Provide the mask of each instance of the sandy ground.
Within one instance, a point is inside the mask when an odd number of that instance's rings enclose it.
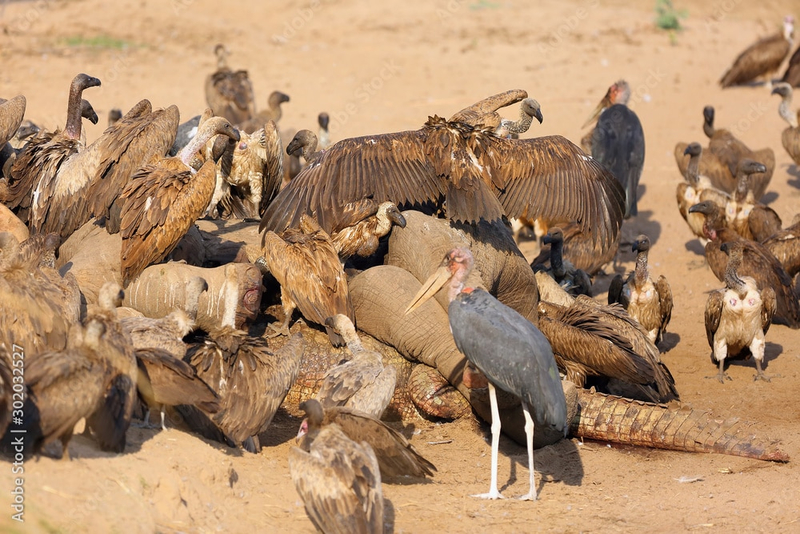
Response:
[[[702,323],[707,291],[721,286],[702,261],[702,250],[681,219],[673,197],[679,177],[671,152],[676,141],[702,141],[702,106],[715,104],[719,126],[728,126],[753,148],[773,147],[778,163],[765,200],[788,222],[800,207],[800,172],[781,147],[777,100],[762,86],[722,90],[715,83],[741,49],[777,28],[783,14],[800,9],[795,1],[675,1],[690,16],[674,39],[654,28],[653,2],[520,2],[484,0],[415,1],[380,4],[354,0],[301,2],[241,0],[225,10],[211,0],[62,1],[0,3],[0,96],[27,95],[29,118],[50,128],[63,124],[68,81],[80,71],[102,78],[103,86],[85,93],[104,121],[88,129],[89,142],[101,134],[110,107],[128,108],[145,96],[156,106],[178,105],[186,118],[203,111],[203,80],[214,68],[212,46],[224,41],[232,51],[231,66],[249,70],[261,106],[274,88],[291,94],[281,126],[316,129],[315,116],[324,109],[332,115],[333,138],[418,128],[430,114],[448,115],[484,96],[512,88],[524,88],[541,102],[545,120],[527,135],[562,134],[577,142],[583,133],[579,127],[611,82],[624,76],[633,88],[632,105],[643,123],[647,146],[639,215],[623,225],[624,241],[643,231],[652,238],[652,270],[669,278],[676,302],[664,356],[685,404],[757,422],[762,435],[781,438],[790,457],[800,459],[800,417],[796,388],[800,366],[800,332],[774,325],[767,336],[767,373],[778,376],[769,383],[753,382],[753,362],[732,365],[725,385],[704,378],[714,373]],[[388,531],[403,532],[641,532],[778,532],[800,531],[798,463],[781,465],[733,457],[666,452],[568,440],[536,452],[539,502],[481,501],[469,496],[487,490],[489,479],[488,429],[465,421],[438,425],[421,422],[407,429],[416,448],[438,466],[438,474],[428,483],[384,485]],[[120,456],[102,453],[80,436],[72,441],[72,462],[30,459],[24,463],[25,524],[11,520],[12,465],[0,462],[0,530],[15,532],[313,532],[289,477],[286,457],[299,421],[279,414],[271,438],[259,456],[243,454],[179,431],[130,430],[128,449]],[[527,461],[523,447],[502,440],[499,484],[508,497],[527,491]],[[595,287],[607,288],[608,278],[599,277]],[[620,267],[633,268],[629,252]]]

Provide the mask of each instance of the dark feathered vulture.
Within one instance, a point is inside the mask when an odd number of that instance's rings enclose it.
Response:
[[[410,313],[448,283],[449,306],[448,313],[452,333],[457,347],[475,367],[488,378],[492,417],[492,478],[489,492],[478,497],[493,499],[501,498],[497,485],[497,469],[500,423],[495,387],[520,397],[525,417],[525,427],[528,450],[530,491],[521,498],[528,500],[536,500],[533,457],[533,432],[536,424],[541,430],[567,435],[566,403],[556,364],[550,344],[540,330],[517,312],[501,303],[485,290],[463,287],[474,262],[471,252],[464,248],[456,248],[447,253],[440,268],[427,280],[405,312]]]
[[[792,225],[779,231],[766,239],[762,243],[779,261],[789,276],[794,277],[800,272],[800,215],[796,215]]]
[[[234,71],[227,66],[227,59],[228,51],[223,44],[217,44],[214,50],[217,60],[217,70],[207,77],[205,83],[205,93],[208,106],[212,109],[215,116],[223,117],[233,124],[240,124],[255,115],[255,102],[253,88],[247,70]]]
[[[320,532],[343,534],[369,534],[383,532],[383,503],[381,477],[376,456],[368,443],[352,439],[335,424],[330,424],[320,429],[318,425],[312,440],[307,435],[299,439],[302,448],[293,447],[289,452],[289,468],[292,479],[298,493],[303,500],[308,517]],[[306,411],[309,420],[313,419],[319,425],[322,417],[321,408],[318,403],[311,408],[307,405],[314,401],[307,401],[299,406]]]
[[[381,475],[384,479],[399,477],[411,477],[422,478],[433,475],[436,470],[435,466],[419,454],[404,436],[376,418],[368,414],[344,407],[336,406],[324,409],[317,399],[308,399],[304,404],[307,417],[303,422],[298,433],[298,439],[302,439],[302,443],[309,443],[314,441],[321,430],[329,425],[337,425],[352,441],[369,443],[377,458]]]
[[[708,201],[691,206],[690,211],[705,214],[704,231],[709,241],[705,247],[706,259],[712,271],[720,281],[724,281],[728,257],[720,248],[720,244],[736,241],[741,243],[744,250],[742,263],[738,270],[739,276],[751,276],[760,290],[770,286],[776,293],[777,308],[772,321],[784,324],[792,328],[800,328],[800,301],[795,293],[792,279],[783,268],[781,264],[765,246],[753,241],[746,240],[724,225],[724,218],[719,207]]]
[[[733,64],[724,74],[719,83],[723,88],[747,83],[763,77],[770,83],[772,74],[776,72],[791,50],[794,24],[794,18],[788,14],[783,20],[783,29],[779,32],[761,39],[744,50],[736,59]]]
[[[744,238],[761,242],[780,230],[782,226],[782,221],[776,212],[771,208],[755,200],[752,189],[752,181],[754,176],[765,169],[764,165],[747,158],[740,160],[737,175],[737,187],[732,196],[725,207],[725,215],[728,226]]]
[[[558,227],[550,229],[542,239],[543,245],[549,245],[550,264],[549,268],[535,262],[531,264],[534,271],[543,271],[553,278],[565,291],[574,296],[581,294],[591,296],[591,281],[587,273],[581,269],[577,269],[572,263],[563,258],[563,248],[564,238],[562,230]]]
[[[705,240],[703,229],[704,217],[698,213],[689,213],[689,207],[702,201],[709,200],[720,206],[724,207],[730,199],[729,195],[713,187],[708,177],[702,175],[700,171],[702,162],[706,160],[706,154],[699,143],[693,142],[686,146],[683,153],[690,156],[686,169],[685,177],[687,181],[679,183],[676,189],[676,198],[680,213],[694,234],[702,240]],[[727,168],[717,161],[718,165],[727,172]],[[716,158],[712,155],[712,159]]]
[[[289,227],[297,227],[302,214],[314,215],[323,229],[330,233],[343,210],[352,202],[370,198],[377,202],[391,201],[398,205],[432,205],[446,208],[447,217],[454,221],[477,222],[481,219],[488,221],[524,216],[542,222],[546,227],[574,223],[586,234],[596,255],[615,248],[624,210],[624,190],[604,167],[565,138],[554,136],[523,140],[502,139],[494,135],[492,128],[432,116],[420,130],[360,137],[340,141],[323,152],[279,193],[264,213],[260,229],[280,232]]]
[[[723,370],[726,362],[749,353],[755,359],[757,372],[755,379],[770,380],[762,371],[766,335],[776,310],[775,293],[771,287],[759,288],[755,280],[748,276],[740,276],[739,271],[743,261],[743,246],[741,241],[724,242],[720,247],[721,252],[729,256],[724,278],[726,287],[710,293],[705,310],[705,324],[708,342],[712,350],[712,359],[717,361],[719,365],[718,380],[723,383],[725,378],[729,378]]]
[[[178,406],[177,410],[191,429],[209,438],[241,446],[253,453],[260,451],[259,434],[267,429],[274,415],[296,378],[304,350],[304,343],[301,334],[295,334],[279,351],[272,350],[265,339],[249,336],[246,332],[225,328],[211,334],[201,342],[190,348],[185,359],[196,369],[197,375],[219,395],[219,410],[212,414],[205,413],[202,406]]]
[[[783,130],[781,139],[783,147],[797,165],[800,165],[800,127],[798,127],[798,116],[800,116],[800,111],[791,109],[793,93],[792,87],[786,83],[780,83],[775,85],[772,94],[779,94],[782,98],[778,111],[780,116],[790,125]]]

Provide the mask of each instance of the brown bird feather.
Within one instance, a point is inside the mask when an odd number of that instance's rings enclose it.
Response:
[[[232,71],[227,65],[226,59],[228,52],[223,45],[218,44],[214,51],[217,58],[217,70],[207,77],[205,83],[206,102],[213,111],[214,115],[226,118],[232,124],[238,124],[252,117],[255,113],[255,102],[253,88],[247,70]]]
[[[776,72],[790,51],[792,44],[793,25],[794,19],[790,15],[784,18],[783,30],[759,40],[747,48],[737,57],[732,65],[725,73],[719,82],[723,88],[747,83],[755,80],[762,76],[771,81],[769,77]]]
[[[281,104],[290,101],[290,97],[284,93],[278,91],[274,91],[268,96],[267,108],[259,111],[250,118],[237,125],[238,129],[249,134],[255,132],[261,128],[268,122],[278,123],[282,116]]]

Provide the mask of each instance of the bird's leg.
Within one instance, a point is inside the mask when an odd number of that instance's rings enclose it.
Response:
[[[760,359],[756,359],[755,361],[757,370],[757,374],[754,376],[754,380],[763,380],[768,382],[771,381],[771,378],[763,372]]]
[[[163,431],[166,431],[167,429],[165,425],[165,409],[163,405],[162,404],[160,412],[161,418],[161,427]]]
[[[724,384],[725,379],[732,380],[724,371],[724,363],[727,356],[727,342],[723,339],[714,339],[713,356],[719,363],[719,371],[717,375],[713,376],[708,376],[705,378],[717,378],[720,382]]]
[[[757,374],[754,376],[754,380],[763,380],[768,382],[772,379],[763,372],[761,363],[764,357],[765,341],[762,335],[757,334],[751,343],[750,348],[756,363]]]
[[[270,334],[266,334],[265,337],[271,338],[283,335],[287,337],[290,336],[289,324],[291,320],[295,307],[294,303],[289,302],[288,296],[284,296],[283,289],[281,289],[282,305],[285,317],[281,325],[276,327],[274,323],[270,323],[268,326],[272,333]]]
[[[529,463],[529,470],[530,488],[528,493],[520,497],[520,500],[537,500],[537,495],[535,481],[533,446],[534,424],[527,403],[523,401],[522,404],[523,411],[525,418],[525,429]]]
[[[492,419],[491,429],[492,439],[491,464],[491,478],[490,489],[489,493],[474,495],[476,497],[486,499],[495,499],[504,498],[497,489],[497,477],[498,463],[499,441],[501,425],[495,387],[490,381],[488,385]]]

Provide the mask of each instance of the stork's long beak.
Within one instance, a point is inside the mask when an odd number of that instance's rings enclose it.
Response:
[[[601,100],[585,123],[583,124],[581,128],[585,128],[596,121],[601,113],[608,105],[608,104],[605,98]]]
[[[441,266],[423,283],[421,288],[412,301],[405,310],[405,315],[421,306],[424,302],[434,296],[451,277],[451,273],[446,266]]]

